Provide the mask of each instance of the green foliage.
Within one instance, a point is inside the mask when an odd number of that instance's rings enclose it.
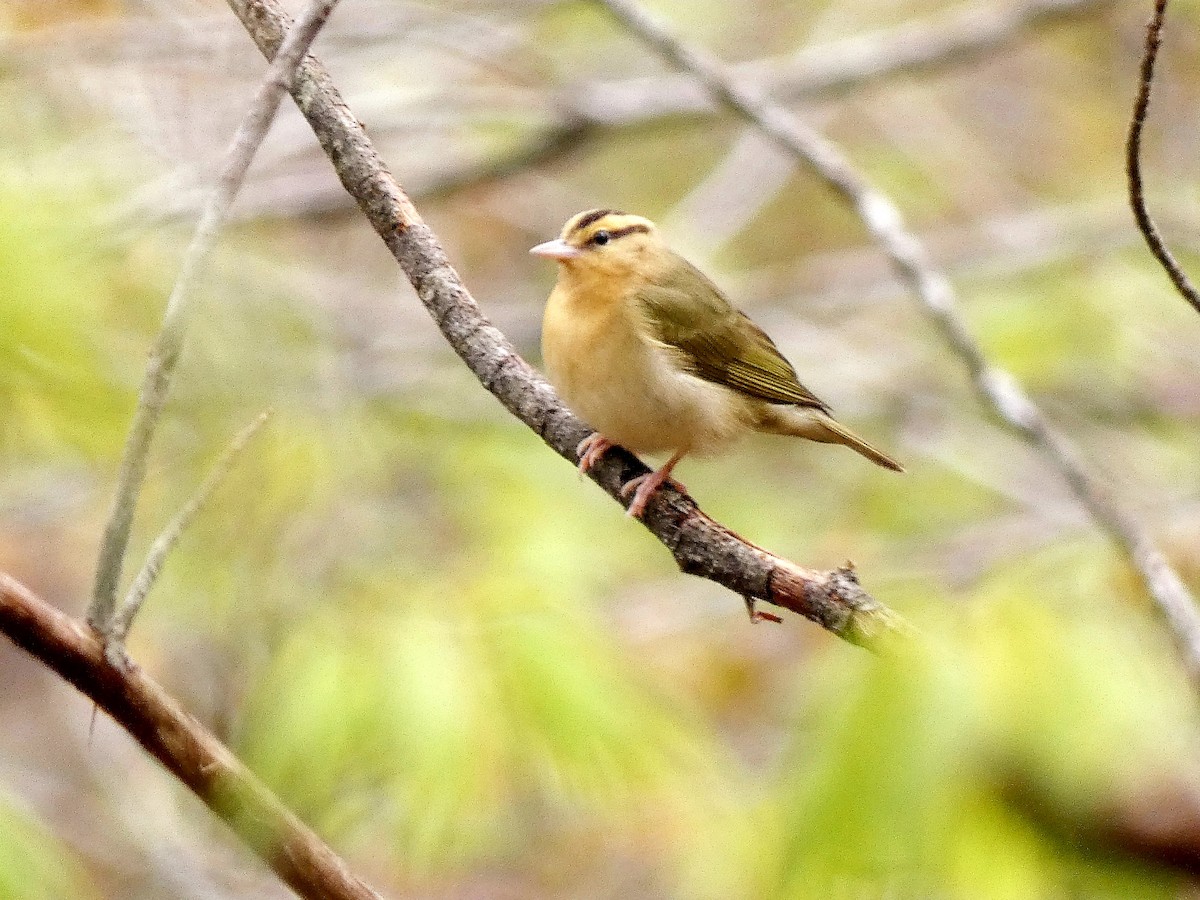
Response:
[[[1106,381],[1130,366],[1139,329],[1130,325],[1130,315],[1136,319],[1145,314],[1132,311],[1127,298],[1146,289],[1146,270],[1125,266],[1114,260],[1110,264],[1082,270],[1074,266],[1046,268],[983,291],[971,301],[979,332],[983,336],[989,353],[1033,390],[1075,388],[1082,394],[1102,377]]]
[[[998,578],[978,592],[969,615],[957,620],[944,612],[922,622],[928,640],[920,650],[900,657],[831,661],[819,675],[817,712],[794,755],[779,803],[777,875],[762,896],[797,897],[873,896],[886,885],[890,896],[988,898],[1063,896],[1078,891],[1089,897],[1173,897],[1178,883],[1056,832],[1056,821],[1107,824],[1111,811],[1102,798],[1135,796],[1149,772],[1172,772],[1186,765],[1196,734],[1188,684],[1163,665],[1163,648],[1150,627],[1093,584],[1081,580],[1048,609],[1010,579]],[[1026,579],[1035,586],[1067,564],[1087,564],[1086,557],[1026,560]],[[1029,785],[1038,799],[1036,809],[1019,791]]]
[[[85,899],[94,895],[81,878],[76,864],[65,847],[60,844],[39,824],[0,798],[0,900],[59,900],[66,897]]]
[[[582,821],[612,837],[645,834],[685,897],[821,897],[896,889],[901,896],[1024,897],[1083,890],[1088,897],[1170,897],[1175,883],[1114,856],[1079,851],[1009,795],[1010,779],[1034,782],[1066,819],[1099,814],[1091,807],[1137,783],[1131,760],[1156,760],[1165,771],[1182,765],[1196,726],[1185,685],[1163,668],[1169,654],[1153,625],[1121,608],[1120,579],[1104,546],[1095,541],[1062,542],[984,577],[959,616],[929,581],[895,584],[887,599],[902,600],[927,634],[927,649],[899,660],[877,659],[839,645],[805,670],[812,683],[782,726],[797,733],[794,753],[759,771],[728,761],[713,723],[687,708],[697,701],[665,696],[590,610],[590,600],[633,576],[666,568],[637,530],[597,497],[593,514],[563,517],[559,512],[596,494],[517,431],[480,425],[470,428],[387,409],[363,412],[361,426],[375,450],[330,465],[363,490],[421,471],[428,516],[413,523],[376,519],[354,535],[364,554],[335,577],[311,614],[291,613],[280,645],[252,689],[239,740],[240,752],[298,809],[338,839],[376,847],[385,833],[394,864],[420,880],[514,858],[525,846],[547,840],[545,819]],[[866,522],[886,533],[909,533],[917,519],[949,532],[992,508],[985,493],[952,514],[934,505],[891,516],[882,496],[847,503],[840,527],[848,534]],[[760,513],[796,507],[770,490],[747,486]],[[387,532],[413,551],[384,568]],[[927,470],[917,485],[918,496],[950,491]]]
[[[509,849],[523,797],[589,809],[608,818],[637,814],[678,780],[705,770],[686,723],[652,700],[597,626],[535,599],[502,594],[511,588],[499,583],[450,583],[433,590],[410,584],[371,588],[381,594],[359,609],[346,621],[327,614],[292,634],[253,693],[240,746],[247,760],[295,806],[333,833],[355,833],[369,820],[394,833],[397,864],[418,872],[434,871]]]
[[[65,192],[48,182],[19,180],[12,162],[0,159],[0,350],[0,407],[6,411],[0,423],[0,449],[13,453],[44,456],[67,448],[90,455],[109,452],[122,427],[127,393],[120,383],[123,368],[113,365],[106,340],[112,325],[110,305],[117,291],[126,287],[112,257],[98,249],[92,219],[96,212],[86,196]]]

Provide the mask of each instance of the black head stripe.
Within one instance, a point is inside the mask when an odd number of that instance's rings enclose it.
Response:
[[[650,229],[645,224],[635,224],[627,227],[609,232],[610,241],[635,233],[649,233]]]
[[[626,215],[623,212],[611,209],[597,209],[588,212],[582,215],[572,228],[572,232],[576,232],[584,228],[609,215]]]

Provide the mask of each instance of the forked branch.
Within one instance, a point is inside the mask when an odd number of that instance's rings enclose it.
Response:
[[[103,642],[83,623],[54,608],[10,576],[0,572],[0,633],[49,667],[103,709],[222,819],[280,878],[306,900],[382,900],[378,894],[350,872],[344,861],[292,812],[219,741],[137,666],[115,667],[107,663]]]
[[[87,620],[107,637],[108,644],[120,643],[115,634],[116,596],[120,583],[138,497],[145,479],[150,449],[160,418],[168,398],[173,375],[183,346],[191,314],[193,287],[210,254],[247,171],[268,130],[297,66],[339,0],[311,0],[255,95],[227,151],[223,167],[192,236],[167,304],[159,334],[153,344],[119,470],[112,509],[103,536]]]
[[[152,544],[140,571],[134,579],[124,600],[115,610],[107,637],[108,641],[107,652],[110,663],[123,666],[126,662],[122,646],[135,618],[158,577],[169,555],[190,525],[231,470],[241,452],[270,416],[268,411],[261,414],[236,435],[195,493],[171,520]]]

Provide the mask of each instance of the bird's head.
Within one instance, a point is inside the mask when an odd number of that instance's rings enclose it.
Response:
[[[597,278],[626,278],[655,269],[664,248],[656,226],[646,218],[610,209],[594,209],[577,214],[567,221],[559,238],[533,247],[529,253],[556,260],[560,265],[562,274],[582,279]]]

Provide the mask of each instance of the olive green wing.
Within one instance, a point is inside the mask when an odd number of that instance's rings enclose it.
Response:
[[[813,407],[828,412],[828,406],[799,382],[793,368],[764,331],[734,307],[705,275],[681,257],[675,256],[668,271],[639,289],[636,296],[654,338],[675,351],[684,368],[696,376],[768,402]]]

